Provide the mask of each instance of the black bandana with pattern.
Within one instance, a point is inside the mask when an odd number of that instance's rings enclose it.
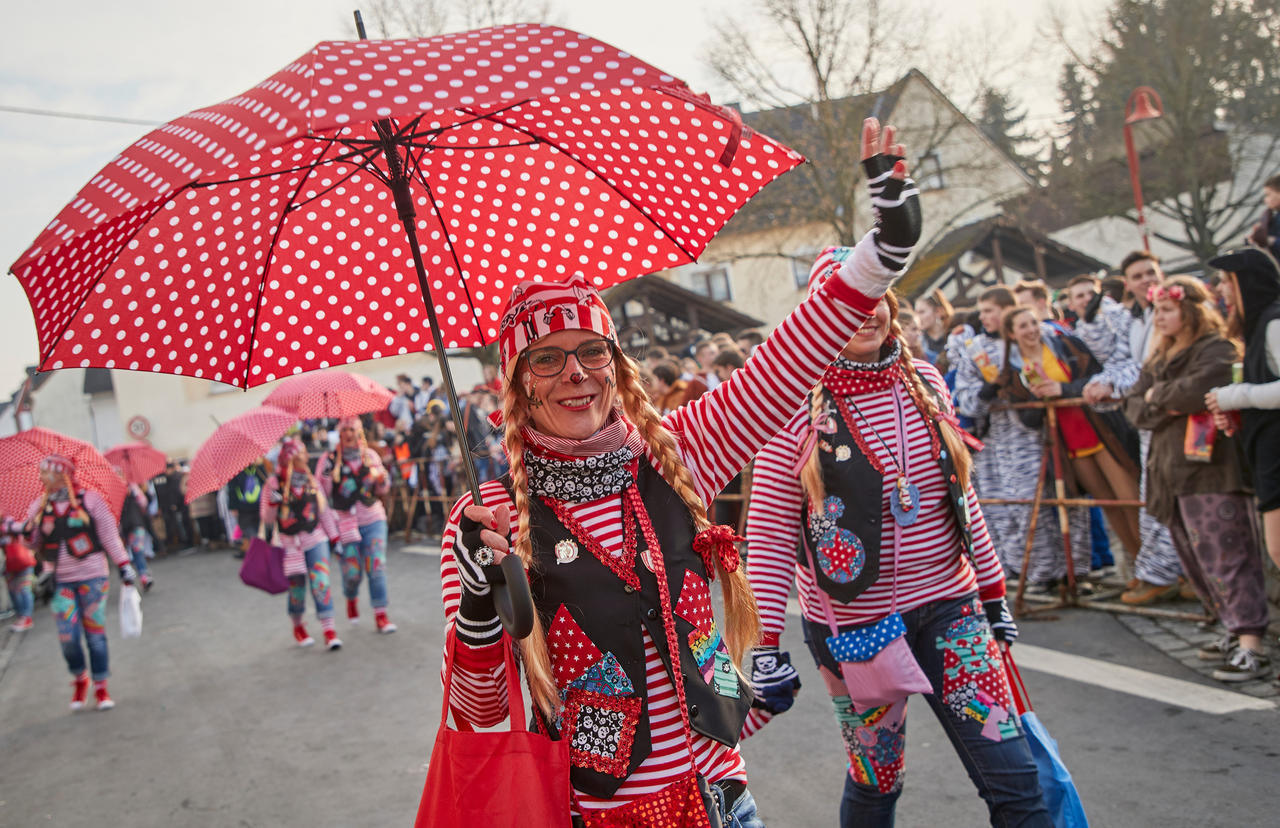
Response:
[[[524,463],[529,481],[529,490],[532,495],[570,502],[586,502],[622,492],[633,483],[634,479],[628,466],[635,456],[631,447],[625,444],[616,450],[583,458],[561,459],[544,456],[532,451],[524,452]]]

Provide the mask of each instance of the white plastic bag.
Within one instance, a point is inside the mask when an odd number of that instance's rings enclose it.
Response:
[[[122,638],[139,638],[142,633],[143,618],[140,594],[134,585],[124,585],[121,590],[119,605],[119,611],[121,632]]]

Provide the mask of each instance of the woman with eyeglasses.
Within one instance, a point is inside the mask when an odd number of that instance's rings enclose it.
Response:
[[[337,548],[341,557],[343,588],[347,606],[347,617],[353,626],[359,621],[358,601],[361,579],[367,575],[371,603],[373,607],[377,632],[387,634],[395,632],[397,628],[389,619],[387,612],[386,559],[387,521],[382,498],[390,489],[389,477],[377,452],[367,445],[363,426],[359,417],[345,417],[339,424],[339,443],[337,449],[322,456],[317,467],[316,474],[334,517],[337,531]]]
[[[878,221],[825,287],[801,304],[730,380],[664,418],[654,410],[639,379],[639,365],[620,351],[610,313],[594,287],[580,274],[562,282],[522,282],[514,291],[499,325],[504,441],[511,465],[509,477],[481,485],[482,505],[464,495],[454,507],[444,535],[441,567],[454,687],[450,706],[456,719],[477,726],[493,726],[506,715],[504,643],[488,585],[504,555],[517,554],[527,567],[537,612],[533,633],[520,643],[529,690],[542,719],[569,741],[575,825],[708,826],[710,821],[753,828],[761,826],[737,744],[753,695],[736,666],[756,640],[760,621],[731,530],[710,526],[706,506],[780,426],[852,332],[866,319],[904,264],[920,232],[918,198],[890,129],[869,119],[864,125],[862,150]],[[713,615],[710,583],[720,577],[724,599],[723,630]]]

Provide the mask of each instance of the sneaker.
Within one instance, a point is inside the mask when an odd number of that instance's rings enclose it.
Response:
[[[1217,680],[1225,682],[1243,682],[1258,678],[1269,672],[1270,662],[1264,653],[1237,647],[1229,656],[1226,664],[1212,672],[1212,677]]]
[[[1238,637],[1228,632],[1216,640],[1201,647],[1196,654],[1199,659],[1210,662],[1224,663],[1233,650],[1238,647]]]
[[[359,621],[358,600],[356,599],[347,599],[347,616],[351,625],[358,625]]]
[[[81,674],[72,680],[73,691],[73,697],[70,703],[70,710],[75,711],[83,709],[88,693],[90,682],[88,672]]]
[[[330,651],[340,649],[342,646],[342,642],[337,636],[335,631],[331,629],[325,629],[323,632],[324,634],[326,649]]]
[[[310,647],[314,645],[315,641],[308,633],[303,625],[298,624],[293,627],[293,635],[299,647]]]
[[[143,592],[146,593],[154,586],[155,578],[148,574],[140,575],[140,582]]]
[[[24,632],[33,628],[33,619],[29,616],[20,616],[14,623],[10,625],[10,630],[14,632]]]
[[[375,618],[378,632],[382,634],[388,634],[396,632],[397,626],[391,622],[384,611],[375,611]]]
[[[112,709],[116,704],[109,695],[106,682],[95,682],[95,696],[97,704],[97,708],[100,712]]]
[[[1181,587],[1176,583],[1169,585],[1158,585],[1139,580],[1137,585],[1123,593],[1120,598],[1122,602],[1129,605],[1145,605],[1174,599],[1178,594]]]

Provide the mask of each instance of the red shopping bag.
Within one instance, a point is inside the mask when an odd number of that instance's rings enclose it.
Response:
[[[452,630],[449,635],[441,719],[414,828],[510,828],[530,826],[566,828],[570,825],[569,747],[567,739],[552,741],[546,734],[529,732],[510,637],[503,636],[511,728],[507,731],[477,732],[450,729],[447,720],[453,673],[455,639]]]

